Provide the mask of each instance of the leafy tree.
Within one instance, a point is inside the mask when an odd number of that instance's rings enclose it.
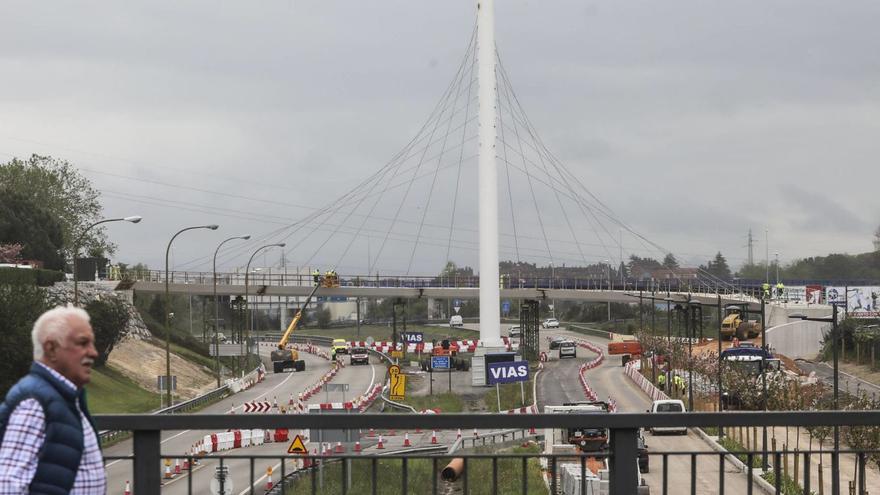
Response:
[[[662,263],[664,267],[672,269],[679,268],[679,264],[675,256],[671,253],[667,253]]]
[[[13,158],[10,162],[0,165],[0,189],[18,192],[34,202],[46,208],[60,223],[63,239],[64,256],[70,259],[73,248],[73,242],[90,224],[100,220],[102,208],[99,202],[99,191],[67,161],[34,154],[27,160]],[[115,246],[107,240],[105,230],[99,227],[89,231],[82,243],[83,252],[112,254],[115,250]]]
[[[661,263],[654,259],[650,258],[642,258],[635,255],[631,255],[628,264],[628,268],[630,273],[637,269],[641,269],[646,270],[654,269],[663,266]]]
[[[64,259],[62,254],[63,242],[63,235],[61,226],[56,216],[48,209],[38,202],[17,191],[0,188],[0,243],[17,243],[23,246],[19,255],[29,259],[34,259],[42,261],[47,269],[61,269],[64,265]]]
[[[5,350],[4,357],[0,362],[0,395],[4,396],[9,388],[27,372],[32,361],[32,346],[30,334],[33,324],[42,313],[49,309],[44,290],[29,284],[20,285],[14,284],[0,285],[0,313],[0,348]]]
[[[711,260],[705,265],[701,265],[699,269],[703,270],[720,279],[727,280],[731,278],[731,271],[725,258],[719,251],[716,255],[713,260]]]
[[[122,300],[112,297],[102,300],[95,300],[89,303],[84,309],[89,313],[92,327],[95,335],[95,345],[98,351],[98,357],[95,362],[95,366],[104,366],[113,348],[120,340],[124,334],[124,330],[129,320],[129,314]]]

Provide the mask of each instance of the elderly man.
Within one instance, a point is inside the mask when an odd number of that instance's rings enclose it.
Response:
[[[41,315],[34,324],[32,332],[34,362],[28,374],[11,388],[0,408],[0,494],[38,493],[53,494],[102,494],[106,492],[106,476],[94,426],[86,405],[84,385],[89,382],[93,363],[97,355],[94,335],[86,311],[73,307],[57,307]]]

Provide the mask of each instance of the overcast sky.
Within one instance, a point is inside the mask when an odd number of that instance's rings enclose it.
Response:
[[[0,160],[44,153],[73,162],[102,191],[105,216],[143,215],[141,225],[111,224],[107,233],[119,246],[117,260],[162,268],[167,241],[179,228],[206,223],[220,223],[221,230],[190,232],[175,240],[173,267],[207,271],[219,240],[249,232],[267,242],[296,243],[298,234],[268,234],[313,212],[381,168],[416,134],[455,75],[475,25],[474,1],[290,1],[122,2],[53,2],[7,1],[0,4]],[[858,253],[871,250],[872,233],[880,222],[880,138],[880,53],[877,49],[880,2],[862,1],[611,2],[505,0],[496,2],[497,46],[521,104],[549,150],[622,220],[687,263],[703,263],[720,250],[735,267],[745,262],[747,230],[755,232],[755,257],[763,260],[765,228],[769,233],[769,257],[778,252],[782,261],[832,252]],[[342,273],[362,272],[381,240],[352,245],[339,267]],[[406,272],[411,247],[391,244],[373,269]],[[443,247],[436,254],[417,257],[411,273],[436,274],[446,261]],[[288,249],[290,266],[335,264],[337,259]],[[473,200],[458,204],[456,228],[476,226]],[[256,243],[221,258],[221,267],[244,266]],[[623,235],[623,255],[650,255],[627,234]],[[618,257],[619,246],[608,247],[582,257],[591,261]],[[476,251],[463,249],[450,255],[458,264],[476,265]],[[430,217],[443,218],[452,195],[433,200]],[[537,231],[536,222],[525,222],[518,231]],[[256,263],[278,264],[278,252]],[[563,243],[565,229],[548,234]],[[555,254],[556,264],[577,262]],[[522,257],[546,265],[548,257]],[[473,166],[463,172],[476,180]]]

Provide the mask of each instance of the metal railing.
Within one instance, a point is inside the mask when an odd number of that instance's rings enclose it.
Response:
[[[500,428],[522,430],[532,428],[576,429],[584,427],[584,415],[570,414],[503,415],[487,414],[452,414],[430,415],[402,414],[322,414],[318,415],[175,415],[159,417],[151,415],[97,415],[97,424],[103,428],[134,431],[133,454],[115,458],[131,460],[135,493],[159,493],[161,484],[160,474],[163,458],[184,457],[172,452],[162,452],[161,432],[171,430],[218,430],[260,428],[280,428],[322,430],[414,429],[419,428],[440,430]],[[606,458],[609,466],[607,478],[611,494],[639,494],[640,478],[636,460],[639,456],[641,429],[669,427],[830,427],[834,426],[875,427],[880,423],[880,411],[812,411],[808,412],[756,412],[649,414],[620,413],[589,416],[591,428],[608,428],[608,450],[587,455],[576,453],[481,453],[453,454],[464,459],[465,466],[486,462],[492,465],[491,473],[478,477],[465,474],[465,494],[468,482],[489,484],[489,492],[498,492],[498,465],[510,462],[522,466],[522,493],[528,493],[527,466],[531,459],[539,459],[547,472],[546,481],[552,493],[557,493],[561,464],[572,463],[584,474],[588,457]],[[718,469],[718,486],[712,488],[712,493],[725,493],[725,478],[747,474],[748,493],[753,492],[753,485],[761,486],[752,476],[759,470],[754,461],[762,454],[770,459],[771,483],[764,483],[777,493],[782,493],[783,485],[792,483],[791,479],[783,480],[783,456],[792,454],[776,450],[743,449],[735,454],[745,460],[745,473],[729,473],[725,466],[730,454],[723,450],[665,451],[652,454],[661,458],[662,493],[682,493],[687,487],[675,485],[670,492],[669,467],[673,457],[690,459],[690,493],[696,493],[697,457],[714,459],[714,463],[702,462],[700,472]],[[377,464],[380,459],[399,459],[399,469],[394,479],[399,481],[404,493],[438,493],[437,469],[439,457],[448,458],[451,454],[436,454],[392,452],[383,456],[372,454],[338,454],[298,456],[294,459],[328,463],[334,460],[357,460],[373,466],[357,475],[369,478],[373,493],[377,493]],[[232,462],[237,459],[249,461],[251,476],[245,487],[255,485],[254,467],[256,462],[280,461],[282,481],[286,478],[292,456],[282,455],[227,455],[203,458],[201,462]],[[853,456],[857,473],[853,487],[855,493],[867,493],[866,468],[869,457],[879,455],[879,451],[851,449],[836,452],[824,450],[826,456]],[[409,471],[420,458],[433,465],[429,474],[434,483],[408,490]],[[820,450],[804,450],[795,454],[804,461],[799,492],[811,493],[812,460],[820,455]],[[309,472],[312,493],[317,493],[316,475]],[[587,477],[581,477],[579,483],[586,494]],[[687,476],[683,469],[678,469],[676,475]],[[298,492],[307,491],[310,486],[304,485]],[[344,482],[340,491],[347,494]],[[383,474],[390,468],[383,464]]]

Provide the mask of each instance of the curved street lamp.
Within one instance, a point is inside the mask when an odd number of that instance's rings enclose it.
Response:
[[[284,248],[287,243],[276,243],[272,244],[264,245],[255,250],[251,256],[246,266],[245,277],[245,317],[247,321],[247,335],[242,341],[242,347],[244,344],[244,340],[249,339],[252,329],[252,324],[249,311],[249,276],[251,263],[256,255],[263,250],[272,247],[279,247]]]
[[[171,245],[177,236],[186,231],[198,229],[204,229],[217,230],[220,225],[212,224],[208,225],[194,226],[181,229],[173,235],[166,248],[165,265],[165,315],[166,337],[166,376],[167,406],[172,406],[172,400],[170,358],[170,336],[171,332],[170,321],[171,316],[170,309],[169,278],[169,258]]]
[[[92,228],[100,224],[121,221],[126,221],[132,223],[139,223],[143,217],[135,215],[120,218],[104,219],[87,226],[80,235],[74,242],[73,263],[74,293],[74,306],[78,306],[78,265],[77,261],[80,244],[88,231]]]
[[[219,308],[217,290],[217,278],[216,263],[217,255],[220,249],[226,242],[238,239],[245,240],[249,240],[251,236],[249,235],[245,235],[241,236],[233,236],[222,241],[216,248],[213,258],[213,293],[215,309],[214,336],[216,365],[217,387],[221,386],[220,364],[219,355],[219,341],[218,336],[219,314]]]

